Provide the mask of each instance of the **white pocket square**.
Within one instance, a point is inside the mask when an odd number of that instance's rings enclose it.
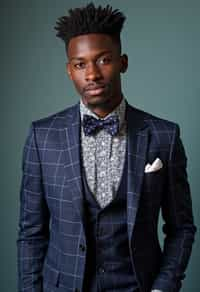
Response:
[[[162,161],[158,158],[156,158],[152,164],[150,164],[148,163],[145,167],[145,171],[143,172],[148,173],[157,171],[163,167],[163,165]]]

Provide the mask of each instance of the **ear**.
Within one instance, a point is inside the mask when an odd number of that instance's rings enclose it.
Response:
[[[70,79],[72,80],[71,67],[69,62],[67,62],[66,65],[66,71]]]
[[[128,67],[128,56],[125,54],[124,53],[121,57],[121,67],[120,71],[121,73],[125,73],[127,71]]]

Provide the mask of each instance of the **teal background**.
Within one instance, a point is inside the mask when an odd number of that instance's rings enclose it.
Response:
[[[0,214],[1,226],[0,255],[1,260],[0,275],[0,292],[17,292],[16,278],[16,244],[19,203],[19,191],[21,176],[21,166],[22,150],[29,126],[32,121],[46,116],[77,102],[79,98],[65,72],[65,66],[66,58],[63,43],[55,37],[55,32],[53,28],[58,17],[64,15],[68,8],[88,3],[86,1],[38,0],[0,1],[0,10],[1,62],[0,79],[1,113],[0,117],[1,127],[1,173],[1,191]],[[200,198],[199,193],[200,185],[199,181],[200,161],[199,157],[200,141],[199,127],[200,87],[199,77],[200,69],[200,1],[190,0],[128,0],[113,0],[108,3],[121,10],[128,16],[122,35],[123,49],[129,56],[129,70],[123,77],[123,83],[124,93],[130,104],[159,116],[176,122],[180,125],[182,138],[188,157],[188,172],[192,193],[195,221],[196,225],[199,226],[200,220]],[[198,249],[200,241],[198,232],[182,292],[200,292],[199,266],[200,258]],[[93,1],[98,4],[107,4],[107,1]]]

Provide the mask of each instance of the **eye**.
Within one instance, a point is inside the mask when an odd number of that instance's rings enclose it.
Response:
[[[83,62],[78,62],[80,63],[76,63],[73,65],[75,69],[76,69],[80,70],[85,68],[85,63]]]
[[[110,56],[105,56],[100,58],[99,57],[98,63],[101,65],[106,65],[110,63],[112,59],[111,58]]]

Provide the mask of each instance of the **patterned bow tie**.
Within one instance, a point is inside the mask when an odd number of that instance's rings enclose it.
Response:
[[[117,115],[115,115],[111,116],[104,120],[94,118],[93,116],[88,115],[84,115],[83,118],[83,127],[85,135],[87,136],[91,135],[95,133],[99,130],[101,129],[105,129],[109,134],[113,136],[117,134],[119,130],[119,120]]]

